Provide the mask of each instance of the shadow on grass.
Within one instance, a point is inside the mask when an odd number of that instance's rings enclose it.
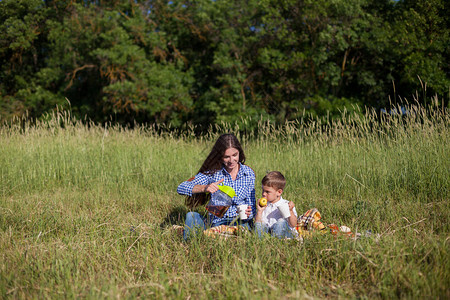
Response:
[[[185,219],[188,212],[192,211],[200,213],[200,215],[204,215],[205,213],[204,209],[201,208],[189,209],[185,206],[177,206],[172,209],[166,216],[163,221],[160,225],[161,227],[165,227],[175,225],[184,225]]]
[[[179,225],[183,226],[185,221],[186,215],[188,212],[192,211],[197,212],[201,215],[203,216],[207,213],[206,212],[204,208],[200,207],[193,209],[189,209],[185,206],[177,206],[172,209],[166,216],[163,221],[160,225],[161,228],[165,228],[169,227],[173,225]]]
[[[172,209],[166,216],[163,221],[160,225],[161,228],[165,228],[174,225],[183,225],[186,217],[187,212],[189,211],[187,207],[183,206],[177,206]]]

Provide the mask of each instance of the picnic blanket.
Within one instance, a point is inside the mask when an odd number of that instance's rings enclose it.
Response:
[[[350,228],[344,225],[338,226],[335,224],[329,224],[325,226],[321,221],[321,214],[316,208],[312,208],[299,217],[298,217],[296,229],[300,237],[306,237],[316,232],[325,233],[330,233],[335,236],[340,235],[351,237],[355,237],[355,235],[351,232]]]
[[[304,238],[316,233],[325,234],[331,234],[335,236],[340,235],[350,237],[358,237],[350,229],[350,228],[344,225],[338,226],[335,224],[324,225],[321,220],[322,217],[317,208],[313,208],[308,210],[297,219],[297,225],[295,228],[298,235],[294,238],[301,241]],[[249,232],[245,227],[241,226],[219,225],[219,226],[208,228],[203,231],[206,236],[213,237],[226,238],[240,236]],[[183,227],[175,225],[177,229],[182,234]]]
[[[217,226],[206,229],[203,231],[204,235],[211,237],[218,237],[222,238],[235,237],[244,234],[248,233],[248,231],[245,227],[241,226],[221,225]],[[184,227],[179,225],[172,225],[172,230],[176,232],[178,234],[182,236],[184,231]]]
[[[319,211],[315,208],[309,210],[302,215],[298,217],[296,229],[299,235],[303,236],[311,233],[311,231],[316,230],[321,231],[324,233],[326,229],[325,225],[320,221],[321,219],[321,215]]]

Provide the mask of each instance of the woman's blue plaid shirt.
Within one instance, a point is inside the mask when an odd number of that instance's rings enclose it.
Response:
[[[191,196],[194,185],[207,185],[218,181],[224,178],[223,185],[232,187],[236,191],[236,196],[232,198],[232,206],[228,209],[223,218],[219,218],[211,214],[210,215],[211,224],[218,222],[224,218],[233,218],[237,216],[237,206],[243,204],[251,205],[252,213],[249,217],[250,219],[254,217],[256,213],[255,198],[255,172],[249,167],[240,163],[240,167],[236,179],[233,181],[230,174],[224,168],[212,174],[208,175],[199,172],[192,181],[184,181],[178,186],[177,191],[180,195],[184,195]],[[214,197],[213,193],[212,197]]]

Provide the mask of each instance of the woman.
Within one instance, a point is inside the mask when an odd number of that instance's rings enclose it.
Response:
[[[246,212],[248,217],[247,220],[243,220],[238,223],[250,229],[252,225],[252,219],[256,212],[255,199],[255,172],[249,167],[244,165],[245,159],[245,155],[241,146],[237,138],[232,134],[223,134],[218,139],[195,177],[181,183],[177,188],[177,192],[182,195],[187,195],[186,203],[188,207],[192,208],[196,206],[205,204],[208,199],[208,193],[213,194],[219,190],[219,185],[221,184],[232,187],[236,193],[236,196],[232,198],[232,204],[221,218],[209,213],[207,220],[196,212],[189,212],[186,216],[184,228],[184,240],[188,239],[191,235],[195,234],[199,231],[203,231],[208,226],[212,227],[222,225],[237,225],[235,220],[238,214],[237,206],[243,204],[247,204],[248,208]]]

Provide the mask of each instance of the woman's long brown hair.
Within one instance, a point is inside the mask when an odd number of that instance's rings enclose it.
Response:
[[[203,163],[198,173],[209,174],[213,174],[219,170],[221,170],[223,166],[223,157],[227,149],[234,148],[239,151],[239,162],[244,164],[245,160],[245,155],[241,145],[239,141],[234,134],[229,133],[227,134],[223,134],[218,138],[213,147],[211,151]],[[190,208],[194,208],[198,206],[206,204],[209,199],[210,194],[203,193],[199,193],[187,197],[185,201],[186,206]]]

